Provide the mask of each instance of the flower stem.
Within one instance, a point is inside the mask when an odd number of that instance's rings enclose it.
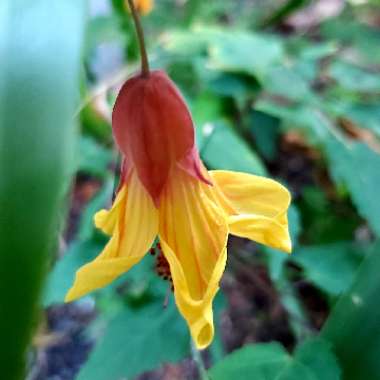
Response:
[[[138,40],[140,52],[141,60],[141,68],[142,76],[147,77],[149,76],[150,72],[148,59],[145,44],[144,34],[139,15],[136,9],[134,2],[134,0],[128,0],[129,8],[130,8],[133,19]]]
[[[210,380],[210,379],[205,368],[201,354],[197,348],[196,349],[195,345],[193,341],[191,343],[192,355],[193,359],[196,364],[197,368],[199,372],[199,376],[201,380]]]

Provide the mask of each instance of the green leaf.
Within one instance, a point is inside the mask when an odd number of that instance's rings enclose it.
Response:
[[[337,243],[323,245],[307,247],[302,247],[296,250],[291,259],[302,267],[305,272],[305,277],[321,289],[332,295],[337,295],[345,291],[351,286],[358,268],[365,255],[367,247],[363,247],[359,245],[355,245],[349,242],[341,242]]]
[[[366,258],[360,267],[352,287],[338,301],[324,327],[322,332],[322,336],[331,342],[341,365],[343,373],[344,380],[376,380],[380,378],[380,365],[378,359],[380,355],[380,309],[377,305],[380,292],[380,278],[379,274],[380,262],[380,244],[376,244],[372,252]]]
[[[277,154],[277,146],[279,138],[280,132],[280,123],[279,119],[260,111],[254,111],[250,113],[250,118],[251,124],[250,131],[253,137],[258,150],[266,159],[272,161],[276,158]]]
[[[92,19],[91,20],[88,25],[88,30],[86,36],[85,47],[85,51],[86,55],[92,53],[94,48],[98,45],[107,42],[118,42],[121,46],[126,44],[128,40],[128,36],[122,30],[120,20],[115,14],[110,16],[99,16]]]
[[[333,116],[338,116],[343,117],[352,121],[357,124],[361,128],[365,128],[369,129],[373,131],[380,137],[380,102],[369,103],[359,102],[354,102],[351,100],[346,100],[342,98],[338,99],[334,98],[335,99],[327,99],[326,103],[325,103],[329,111],[335,115]]]
[[[205,142],[209,137],[213,130],[212,123],[220,118],[222,114],[222,109],[223,105],[221,99],[207,92],[203,92],[198,96],[196,98],[191,104],[192,115],[196,126],[196,132],[197,146],[199,147],[200,151],[205,143]]]
[[[81,172],[100,177],[104,177],[107,175],[108,167],[112,160],[112,152],[103,147],[92,138],[87,136],[82,136],[79,141],[78,151],[78,155],[77,170]]]
[[[63,190],[69,178],[70,159],[72,155],[75,132],[73,118],[79,93],[78,89],[81,47],[84,25],[84,0],[36,0],[31,3],[23,0],[1,0],[0,5],[0,169],[1,176],[0,185],[0,335],[3,341],[0,346],[1,368],[1,377],[8,380],[24,379],[24,358],[36,319],[37,305],[49,256],[56,244]]]
[[[264,90],[272,95],[281,96],[292,101],[305,102],[309,101],[314,97],[307,82],[293,69],[282,66],[275,66],[268,69],[264,77],[263,84]]]
[[[295,358],[312,372],[317,380],[339,380],[341,376],[341,370],[334,354],[330,343],[320,338],[314,338],[305,342],[296,349],[295,354]]]
[[[324,37],[337,40],[341,44],[346,44],[355,49],[355,53],[359,52],[362,59],[366,60],[372,65],[380,62],[380,53],[378,47],[378,42],[380,37],[380,33],[377,28],[371,27],[367,24],[358,22],[355,18],[351,16],[350,12],[347,12],[345,17],[342,17],[331,19],[321,25],[321,32]]]
[[[277,343],[258,344],[254,345],[248,345],[234,352],[217,364],[209,371],[210,377],[214,380],[246,379],[267,380],[340,380],[340,370],[335,357],[330,348],[330,344],[322,339],[310,339],[297,348],[294,357],[290,357],[283,347]]]
[[[190,340],[186,325],[177,310],[173,301],[166,309],[162,307],[162,302],[157,302],[149,306],[135,310],[125,309],[111,321],[104,334],[91,354],[86,364],[82,367],[77,380],[119,380],[123,378],[131,378],[145,371],[151,370],[166,362],[176,362],[189,354]]]
[[[288,364],[290,359],[288,355],[281,345],[277,343],[264,344],[248,345],[230,354],[210,369],[209,374],[213,380],[229,380],[233,379],[246,380],[273,380],[277,379],[283,368]]]
[[[213,302],[213,307],[215,334],[212,343],[208,349],[212,357],[214,363],[222,360],[225,354],[221,331],[222,326],[221,325],[221,320],[223,312],[227,306],[227,301],[222,291],[219,291],[216,296]]]
[[[269,100],[263,98],[258,100],[255,105],[255,110],[260,111],[279,118],[283,120],[284,124],[290,128],[288,129],[293,129],[297,128],[307,136],[308,140],[311,144],[320,144],[331,137],[329,132],[330,126],[330,122],[322,113],[319,108],[310,105],[294,104],[285,104]]]
[[[210,57],[210,64],[217,69],[232,72],[240,72],[254,75],[260,82],[264,82],[265,76],[269,68],[281,62],[284,53],[282,44],[280,40],[273,36],[261,34],[256,34],[245,32],[238,32],[231,30],[215,30],[210,41],[209,49]]]
[[[380,79],[377,73],[372,73],[342,60],[337,60],[331,65],[329,73],[331,77],[337,81],[340,85],[346,89],[351,91],[366,92],[371,92],[380,93]]]
[[[104,246],[101,242],[89,241],[84,242],[76,242],[72,244],[64,255],[55,265],[53,269],[49,274],[47,283],[45,289],[43,300],[43,305],[46,307],[56,303],[63,303],[65,295],[73,283],[76,271],[83,265],[92,260],[101,252]]]
[[[380,203],[378,200],[378,191],[380,184],[380,155],[371,149],[367,145],[360,143],[351,143],[345,140],[338,141],[337,139],[333,138],[326,141],[326,152],[330,163],[329,167],[332,173],[334,179],[338,184],[343,182],[347,187],[356,206],[360,215],[366,219],[376,234],[380,236]]]
[[[200,150],[202,156],[205,162],[213,169],[221,169],[238,171],[250,173],[258,175],[265,175],[266,171],[264,166],[259,157],[254,152],[235,131],[224,123],[223,122],[215,124],[209,123],[203,126],[203,133],[208,135],[207,140],[205,137],[203,145]]]

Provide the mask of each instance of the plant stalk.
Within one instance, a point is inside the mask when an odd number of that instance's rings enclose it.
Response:
[[[150,73],[149,63],[146,50],[144,34],[139,14],[135,7],[134,0],[128,0],[129,7],[132,15],[139,44],[141,63],[141,72],[143,77],[149,77]]]

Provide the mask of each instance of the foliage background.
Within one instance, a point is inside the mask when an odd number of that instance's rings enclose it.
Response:
[[[75,177],[67,222],[56,257],[52,261],[44,294],[41,318],[29,356],[29,379],[119,380],[124,379],[233,379],[294,380],[379,379],[380,330],[378,300],[380,281],[377,271],[379,264],[380,204],[378,194],[380,183],[380,29],[380,8],[377,1],[303,0],[176,1],[157,0],[152,12],[143,18],[152,66],[165,69],[184,93],[195,119],[198,147],[208,168],[229,169],[270,176],[285,184],[293,194],[290,223],[295,252],[290,256],[240,239],[230,238],[228,267],[215,306],[216,337],[212,346],[201,354],[193,350],[187,330],[171,299],[167,308],[163,308],[167,285],[153,273],[154,259],[148,255],[139,266],[110,286],[71,305],[61,305],[77,268],[100,253],[106,239],[92,226],[92,216],[97,209],[110,206],[119,162],[109,126],[112,106],[122,81],[138,67],[138,53],[131,19],[122,0],[91,1],[84,46],[76,114],[80,122],[80,135],[70,170]]]

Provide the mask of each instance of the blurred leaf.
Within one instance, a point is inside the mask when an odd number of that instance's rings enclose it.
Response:
[[[259,88],[259,84],[255,80],[255,79],[245,74],[233,73],[229,73],[219,72],[212,70],[213,75],[207,72],[207,78],[201,78],[206,82],[209,89],[216,94],[220,96],[230,97],[234,99],[237,104],[243,104],[244,107],[245,102],[249,96],[255,94]]]
[[[330,112],[337,116],[343,117],[357,124],[361,128],[366,128],[371,130],[375,132],[380,137],[380,101],[376,103],[362,102],[354,102],[351,100],[346,100],[342,97],[338,98],[340,99],[335,98],[326,100],[326,105]]]
[[[211,39],[209,47],[211,65],[218,69],[233,72],[241,72],[254,75],[260,82],[264,80],[267,72],[269,68],[281,62],[284,53],[281,41],[274,36],[244,32],[238,32],[231,30],[220,31],[215,30]]]
[[[210,133],[212,133],[213,127],[212,123],[220,118],[223,111],[223,105],[222,100],[218,97],[208,92],[202,92],[191,104],[192,115],[196,126],[196,131],[197,145],[200,151],[201,150],[206,140],[210,137]]]
[[[145,371],[152,370],[164,362],[176,362],[189,354],[190,340],[187,329],[172,300],[165,310],[160,301],[146,307],[137,309],[126,309],[120,312],[110,323],[104,334],[91,354],[89,359],[80,372],[77,380],[119,380],[123,378],[131,378]]]
[[[322,24],[320,29],[322,36],[337,40],[341,44],[347,44],[356,49],[362,56],[365,59],[371,64],[378,63],[380,62],[380,52],[378,48],[378,43],[380,36],[379,30],[364,23],[361,23],[348,14],[344,17],[340,17],[329,20]]]
[[[378,73],[372,73],[351,64],[342,60],[334,61],[329,70],[330,76],[334,79],[343,87],[348,90],[352,91],[367,92],[371,92],[380,93],[380,78]]]
[[[335,180],[338,184],[342,182],[346,185],[350,192],[353,201],[357,208],[360,215],[368,220],[369,224],[377,235],[380,235],[380,203],[378,200],[378,191],[380,184],[380,155],[372,150],[367,145],[360,143],[353,143],[343,140],[341,142],[336,139],[332,138],[326,141],[326,150],[330,165],[329,167]]]
[[[86,55],[92,52],[93,49],[98,45],[107,42],[111,42],[116,41],[120,43],[121,46],[127,44],[128,36],[122,31],[120,19],[114,15],[110,16],[99,16],[94,18],[89,22],[86,36],[85,51]]]
[[[311,281],[321,289],[332,295],[337,295],[345,291],[351,286],[358,268],[366,253],[366,249],[359,245],[355,245],[350,242],[342,242],[326,245],[298,248],[290,258],[301,266],[305,272],[305,278]]]
[[[95,176],[101,177],[105,177],[107,175],[108,167],[112,160],[112,152],[103,147],[92,138],[87,136],[82,136],[79,141],[78,152],[78,157],[77,170],[81,172]]]
[[[264,90],[272,95],[281,96],[292,101],[305,102],[309,101],[314,97],[307,82],[293,69],[282,66],[276,66],[268,68],[263,81]]]
[[[240,349],[235,351],[227,356],[213,367],[209,371],[210,377],[214,380],[229,380],[233,379],[246,380],[273,380],[277,379],[283,368],[288,364],[290,359],[288,355],[281,345],[277,343],[247,345]]]
[[[175,30],[167,33],[163,41],[163,45],[164,49],[172,54],[181,55],[186,57],[199,55],[206,52],[207,40],[206,36],[201,33],[197,33],[197,37],[193,38],[196,31],[192,30]]]
[[[296,359],[310,370],[311,370],[318,380],[339,380],[341,377],[341,371],[336,358],[332,350],[330,343],[320,338],[314,338],[305,342],[296,349],[295,354]]]
[[[276,158],[277,154],[278,142],[280,135],[280,121],[276,118],[263,112],[258,111],[254,111],[250,113],[250,131],[253,136],[254,140],[258,150],[263,156],[266,160],[272,161]]]
[[[266,171],[264,166],[259,157],[254,152],[235,131],[224,123],[221,122],[216,124],[207,124],[203,127],[209,129],[208,137],[204,142],[200,150],[202,156],[206,163],[213,169],[221,169],[238,171],[250,173],[258,175],[265,175]]]
[[[340,371],[333,353],[331,352],[329,343],[320,339],[313,339],[306,342],[297,348],[294,357],[290,357],[283,347],[276,343],[272,343],[248,345],[236,351],[229,355],[210,370],[210,375],[213,380],[228,380],[236,378],[243,380],[247,379],[264,380],[340,380]]]
[[[366,258],[360,267],[356,277],[354,283],[348,292],[341,297],[334,308],[322,331],[322,336],[330,341],[332,344],[343,371],[343,378],[346,380],[376,380],[380,378],[380,367],[378,359],[380,355],[380,309],[378,306],[378,298],[380,291],[380,278],[379,274],[380,262],[380,244],[376,244],[372,252]]]
[[[56,303],[64,303],[64,298],[67,292],[72,285],[76,271],[83,265],[95,258],[100,253],[104,246],[101,242],[89,241],[83,242],[76,242],[72,244],[64,255],[55,265],[52,271],[49,273],[44,295],[43,300],[43,305],[46,307]]]
[[[215,333],[214,338],[211,345],[208,349],[212,357],[214,363],[221,361],[225,354],[224,345],[222,338],[222,328],[221,324],[223,312],[224,312],[227,306],[227,301],[222,291],[219,291],[216,296],[213,303],[214,322],[215,328]]]
[[[316,61],[331,55],[337,52],[339,48],[339,46],[336,42],[332,41],[323,41],[318,43],[314,40],[312,43],[308,40],[304,40],[304,43],[298,52],[298,56],[300,60]]]
[[[297,348],[294,358],[288,366],[286,366],[276,380],[338,380],[341,378],[340,373],[341,371],[337,363],[337,360],[331,350],[329,342],[316,338],[307,341]]]
[[[324,142],[325,140],[330,138],[330,122],[323,114],[320,109],[315,106],[308,105],[294,104],[290,105],[262,98],[255,103],[255,110],[263,112],[282,119],[283,123],[291,129],[299,129],[303,134],[307,136],[308,142],[312,145],[318,145]]]
[[[84,131],[92,136],[101,140],[101,141],[108,142],[112,141],[112,131],[110,126],[94,109],[91,104],[87,104],[81,111],[80,115],[81,123],[83,130]]]
[[[24,379],[24,358],[36,319],[37,305],[49,254],[55,248],[60,214],[60,205],[65,184],[69,179],[69,171],[75,132],[73,117],[79,93],[77,86],[79,81],[80,54],[84,25],[84,1],[36,0],[31,3],[19,0],[2,0],[0,4],[0,168],[1,175],[0,186],[0,301],[0,335],[3,342],[0,346],[1,368],[1,377],[8,380]]]
[[[308,244],[323,244],[341,241],[350,240],[359,226],[362,224],[362,220],[350,204],[344,199],[332,199],[326,194],[326,190],[316,186],[308,186],[303,189],[303,196],[299,206],[302,213],[303,224],[306,226],[303,237]]]

